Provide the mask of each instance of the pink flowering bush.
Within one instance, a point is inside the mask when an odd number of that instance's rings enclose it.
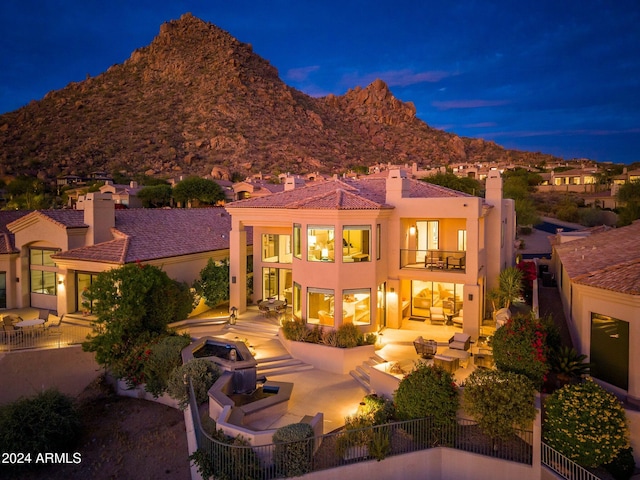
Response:
[[[506,322],[504,326],[497,329],[492,339],[493,356],[497,369],[522,374],[531,380],[536,388],[541,388],[548,371],[547,357],[546,332],[544,325],[539,321],[528,315],[516,315]]]

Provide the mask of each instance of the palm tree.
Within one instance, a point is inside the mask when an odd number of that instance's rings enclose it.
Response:
[[[499,277],[499,284],[498,289],[504,308],[509,308],[512,303],[522,296],[523,288],[523,272],[515,267],[510,267],[501,271]]]

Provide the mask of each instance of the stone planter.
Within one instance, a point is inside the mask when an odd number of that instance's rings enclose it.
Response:
[[[281,342],[293,357],[312,365],[317,369],[339,374],[347,374],[375,354],[375,345],[367,345],[351,348],[341,348],[312,343],[291,341],[286,339],[280,329],[278,334]]]

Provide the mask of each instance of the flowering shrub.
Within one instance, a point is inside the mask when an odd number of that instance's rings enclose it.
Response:
[[[581,384],[565,386],[548,397],[545,403],[545,421],[543,427],[543,439],[550,446],[582,466],[595,467],[611,462],[621,450],[629,447],[629,429],[624,409],[615,397],[591,380],[587,380]]]
[[[537,276],[536,270],[535,263],[530,261],[521,261],[516,266],[522,273],[522,282],[525,289],[531,290],[533,287],[533,282]]]
[[[130,389],[142,384],[146,381],[144,370],[145,364],[151,354],[151,347],[157,343],[158,339],[151,339],[147,336],[143,336],[138,342],[130,345],[117,360],[111,366],[111,370],[116,377],[125,381]]]
[[[546,331],[543,324],[531,316],[523,315],[516,315],[509,320],[501,327],[497,329],[492,341],[494,360],[498,369],[521,374],[529,378],[536,388],[540,388],[548,371],[547,358]]]

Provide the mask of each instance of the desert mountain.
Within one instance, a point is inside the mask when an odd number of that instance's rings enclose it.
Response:
[[[71,84],[15,111],[0,116],[0,175],[27,174],[50,178],[63,174],[82,174],[97,170],[129,174],[142,173],[170,176],[179,173],[208,174],[215,168],[223,173],[278,172],[340,172],[349,166],[373,164],[377,162],[406,163],[417,162],[420,166],[470,161],[509,160],[533,163],[553,157],[524,152],[506,150],[492,142],[461,137],[434,129],[416,117],[414,105],[397,100],[384,82],[378,80],[364,88],[357,87],[343,95],[314,98],[284,84],[271,64],[253,52],[250,45],[240,42],[225,31],[186,13],[178,20],[163,24],[157,37],[147,46],[134,51],[130,58],[95,77]]]

